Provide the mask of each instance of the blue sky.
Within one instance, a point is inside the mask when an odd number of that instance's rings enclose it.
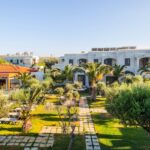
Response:
[[[46,56],[50,55],[59,56],[65,53],[74,53],[83,51],[89,51],[93,47],[101,47],[124,46],[132,45],[141,48],[150,48],[150,0],[0,0],[0,54],[13,53],[20,51],[33,51],[37,55],[42,56]]]

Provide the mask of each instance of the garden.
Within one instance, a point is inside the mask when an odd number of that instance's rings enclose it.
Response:
[[[150,149],[150,83],[149,79],[144,78],[144,74],[149,74],[149,65],[148,65],[138,71],[142,75],[135,75],[131,72],[126,70],[126,66],[122,66],[118,65],[112,66],[94,63],[88,63],[77,66],[67,65],[64,70],[51,67],[55,63],[46,61],[44,71],[44,80],[40,81],[27,73],[23,73],[17,78],[22,82],[21,88],[11,92],[8,96],[1,92],[0,103],[0,149],[39,149],[68,150],[103,150],[116,149],[120,150],[124,149],[133,150],[146,150]],[[84,88],[82,82],[73,82],[74,73],[77,72],[83,72],[88,75],[90,88],[83,91]],[[114,80],[103,82],[103,77],[108,74],[112,76]]]

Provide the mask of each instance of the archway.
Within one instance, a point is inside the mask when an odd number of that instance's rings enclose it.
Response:
[[[117,62],[116,59],[112,58],[107,58],[104,60],[104,64],[112,66],[114,66],[116,63]]]

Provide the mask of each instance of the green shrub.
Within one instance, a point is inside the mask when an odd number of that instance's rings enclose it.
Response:
[[[73,88],[73,84],[69,83],[67,83],[65,87],[66,91],[69,92],[67,91],[72,91],[74,87]]]
[[[129,84],[135,83],[133,84],[142,83],[143,83],[143,77],[139,75],[134,76],[129,75],[125,76],[126,77],[122,80],[126,83]]]
[[[104,95],[105,94],[106,86],[105,82],[103,82],[99,81],[97,84],[97,89],[99,93],[99,95]]]
[[[128,125],[134,125],[143,127],[143,129],[144,129],[150,133],[150,86],[146,84],[135,84],[127,86],[128,85],[124,84],[117,88],[111,88],[108,90],[106,96],[107,94],[106,108],[108,111],[110,113],[121,120],[123,124]]]
[[[64,89],[61,87],[59,87],[55,89],[54,92],[56,94],[59,96],[62,96],[64,93]]]
[[[6,116],[8,112],[8,100],[6,96],[0,91],[0,118]]]
[[[23,92],[26,92],[22,89],[18,89],[18,90],[12,92],[10,96],[10,98],[11,100],[20,102],[21,101],[25,101],[26,99],[25,93]]]
[[[73,91],[72,95],[73,93],[73,98],[77,101],[79,101],[80,95],[78,91]]]

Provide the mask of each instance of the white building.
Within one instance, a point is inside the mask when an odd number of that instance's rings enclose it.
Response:
[[[111,65],[117,64],[121,65],[125,65],[128,67],[125,69],[133,72],[136,74],[138,73],[138,69],[144,66],[148,63],[150,63],[150,49],[138,49],[135,47],[118,47],[114,48],[92,48],[92,50],[90,52],[77,54],[66,54],[62,57],[60,57],[60,62],[54,66],[63,70],[66,65],[70,64],[74,65],[78,65],[84,62],[85,63],[90,62],[94,62]],[[88,78],[86,75],[79,73],[77,74],[75,74],[74,80],[80,80],[81,77],[84,81],[85,86],[88,86]]]
[[[3,56],[4,59],[13,64],[27,67],[30,67],[34,64],[38,63],[39,57],[38,56],[34,56],[32,52],[31,53],[25,52],[23,53],[17,53],[13,55],[9,55],[9,54],[5,56]]]

